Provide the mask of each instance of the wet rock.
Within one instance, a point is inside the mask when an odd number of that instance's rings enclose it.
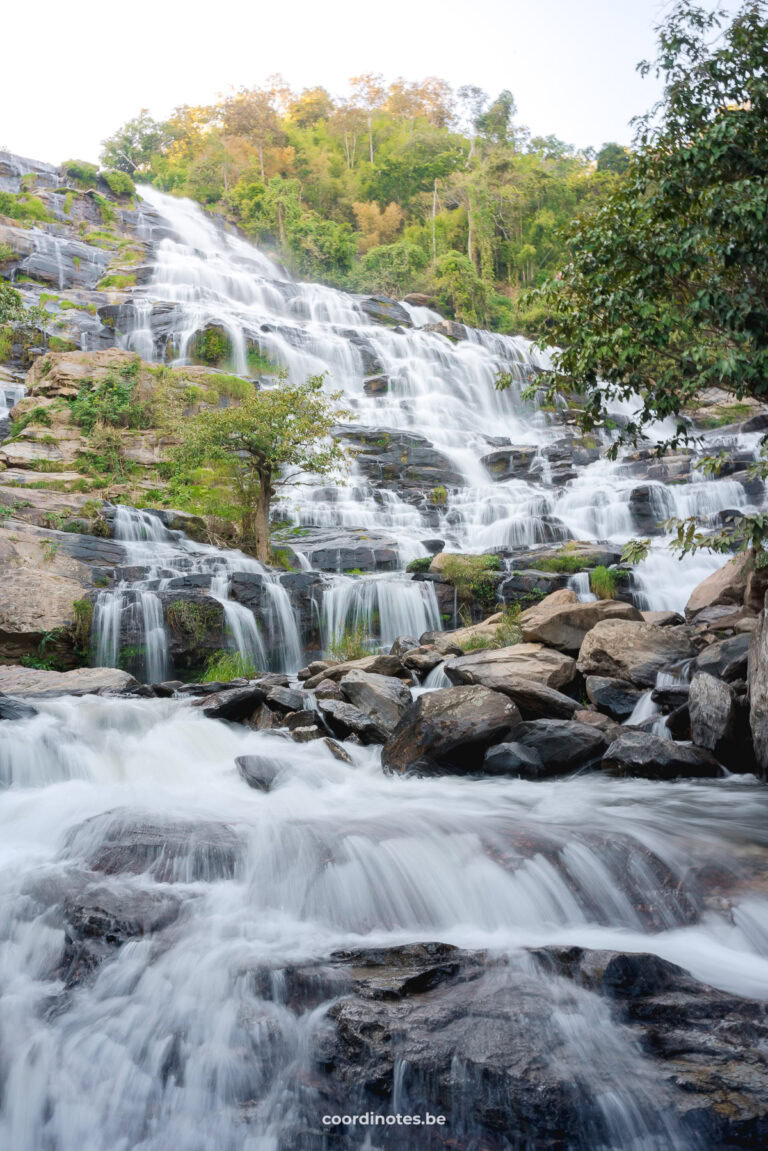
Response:
[[[688,703],[686,703],[677,708],[666,717],[666,726],[670,737],[675,740],[688,741],[691,739],[690,721],[690,713]]]
[[[577,667],[585,676],[592,675],[629,680],[637,686],[654,687],[657,673],[696,655],[691,629],[684,627],[659,627],[640,621],[608,619],[598,623],[585,637],[580,650]]]
[[[277,761],[261,755],[247,755],[236,757],[235,764],[241,777],[251,788],[269,793],[283,766]]]
[[[575,661],[568,656],[535,643],[521,643],[510,647],[475,652],[458,658],[448,660],[445,665],[445,673],[453,683],[476,683],[500,691],[505,691],[505,684],[509,684],[510,693],[514,688],[517,680],[526,679],[550,688],[557,689],[568,685],[575,676]]]
[[[284,686],[272,686],[266,692],[266,703],[270,708],[283,714],[300,711],[306,707],[307,702],[310,697],[304,692]],[[260,686],[263,686],[263,681],[260,681]]]
[[[679,684],[666,687],[654,688],[651,694],[651,699],[653,703],[657,704],[663,714],[668,714],[687,702],[690,690],[690,684]]]
[[[325,738],[322,730],[314,724],[308,726],[298,727],[290,732],[290,737],[294,742],[301,743],[312,742],[316,740]]]
[[[409,313],[396,301],[382,295],[367,297],[359,297],[358,301],[361,308],[370,321],[390,326],[402,325],[400,326],[410,327],[412,323]]]
[[[369,377],[363,384],[363,390],[366,395],[373,396],[385,395],[389,390],[389,378],[383,375]]]
[[[332,732],[343,739],[355,734],[363,744],[382,744],[386,741],[388,733],[384,727],[359,708],[344,700],[318,700],[318,711]]]
[[[124,692],[138,686],[134,677],[119,669],[111,668],[81,668],[66,672],[59,672],[15,666],[1,666],[0,671],[0,692],[24,696],[37,695],[91,694],[110,692]]]
[[[571,718],[578,723],[590,725],[604,732],[609,743],[613,742],[621,733],[623,729],[621,725],[613,720],[608,716],[600,712],[585,708],[580,708],[572,714]]]
[[[0,720],[6,720],[13,721],[31,718],[38,714],[37,709],[17,699],[8,696],[0,691]]]
[[[193,706],[199,708],[209,719],[224,720],[232,722],[241,722],[249,719],[257,707],[266,702],[266,693],[263,688],[253,685],[230,688],[196,700]]]
[[[675,514],[674,504],[668,489],[661,483],[648,483],[633,488],[628,499],[628,508],[633,520],[633,527],[636,532],[646,537],[663,533],[663,522]]]
[[[147,873],[159,882],[210,882],[233,878],[241,853],[240,841],[230,825],[213,821],[180,819],[117,809],[86,820],[68,835],[64,850],[66,857],[82,857],[92,870],[110,875]]]
[[[315,725],[317,720],[317,712],[313,709],[307,708],[283,714],[280,719],[281,726],[286,727],[290,730],[295,730],[299,728]]]
[[[341,744],[332,738],[328,737],[324,737],[323,742],[325,746],[330,752],[333,757],[339,761],[350,765],[354,762],[352,758]]]
[[[688,746],[641,731],[626,731],[609,746],[602,761],[602,769],[614,775],[629,776],[660,780],[703,777],[716,778],[722,776],[722,770],[716,758],[707,750]]]
[[[709,645],[700,652],[696,660],[695,667],[696,671],[731,681],[745,677],[751,636],[748,632]]]
[[[337,682],[350,672],[354,670],[358,670],[384,676],[396,676],[400,678],[408,678],[408,673],[399,657],[384,654],[364,657],[358,660],[341,662],[327,665],[320,671],[304,681],[306,689],[312,689],[325,679]]]
[[[727,762],[728,754],[735,741],[737,709],[735,693],[728,684],[707,674],[699,673],[693,677],[690,685],[689,704],[691,735],[694,744],[712,751],[719,760]]]
[[[588,698],[598,709],[614,719],[620,720],[628,718],[632,713],[643,693],[629,682],[615,678],[599,676],[586,676],[585,685]]]
[[[419,640],[414,637],[403,635],[396,638],[390,649],[390,654],[395,656],[404,657],[405,653],[419,647]]]
[[[514,741],[531,751],[535,752],[542,764],[542,775],[560,775],[593,762],[601,756],[608,744],[606,736],[599,728],[572,720],[550,719],[540,719],[522,722],[514,731]]]
[[[741,605],[746,591],[749,571],[748,560],[745,555],[740,555],[731,560],[708,577],[694,589],[685,607],[686,620],[694,620],[702,610],[715,606],[726,605]]]
[[[488,749],[483,760],[483,773],[492,776],[506,776],[514,778],[535,779],[545,778],[547,773],[537,752],[517,742],[503,742]]]
[[[301,549],[306,555],[312,567],[321,571],[338,572],[361,571],[395,571],[400,566],[398,540],[390,533],[339,527],[332,528],[310,529],[301,539]],[[298,576],[311,577],[315,591],[315,598],[320,599],[322,592],[322,586],[317,575],[310,573],[294,573]]]
[[[768,615],[763,607],[758,620],[758,625],[752,635],[749,653],[748,666],[749,697],[750,703],[749,721],[755,757],[758,767],[763,778],[768,778]]]
[[[494,744],[502,741],[520,722],[520,713],[515,705],[499,693],[478,685],[456,687],[422,695],[409,708],[385,744],[382,754],[382,764],[387,771],[402,773],[413,770],[428,774],[462,774],[481,770],[485,751]]]
[[[353,669],[344,676],[340,683],[341,692],[348,701],[371,718],[378,728],[390,735],[412,702],[411,692],[408,687],[398,679]]]
[[[322,679],[314,689],[315,695],[317,699],[331,699],[340,700],[345,699],[339,685],[333,681],[328,679]]]
[[[684,617],[678,613],[673,611],[641,611],[641,616],[645,622],[661,627],[682,625],[685,622]]]
[[[603,600],[581,603],[562,603],[545,601],[522,612],[519,620],[524,642],[540,642],[567,652],[578,653],[586,634],[599,622],[609,620],[643,621],[639,611],[630,604],[614,600]]]
[[[443,661],[444,657],[434,646],[418,646],[407,651],[402,657],[403,664],[409,670],[413,671],[422,679]]]
[[[530,481],[534,476],[540,476],[544,459],[540,454],[537,446],[528,444],[519,447],[513,446],[497,449],[480,458],[480,462],[486,469],[493,480],[498,481],[505,481],[513,479]]]

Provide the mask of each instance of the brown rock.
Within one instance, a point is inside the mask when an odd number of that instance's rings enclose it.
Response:
[[[696,617],[698,613],[707,608],[726,604],[741,605],[747,588],[748,574],[748,559],[744,554],[734,558],[707,578],[694,589],[685,608],[686,619],[690,621]]]
[[[573,680],[576,668],[575,661],[570,657],[539,644],[522,643],[509,647],[475,652],[446,662],[445,673],[456,683],[480,683],[495,690],[504,691],[506,685],[517,679],[528,680],[557,690]]]
[[[604,676],[630,681],[637,685],[651,687],[655,685],[657,672],[696,655],[691,629],[685,626],[673,627],[659,627],[640,621],[608,619],[598,623],[585,637],[580,650],[577,666],[581,674]]]
[[[520,617],[523,642],[542,642],[559,649],[575,653],[579,651],[585,635],[598,623],[605,620],[619,620],[642,621],[641,613],[630,604],[614,600],[602,600],[590,602],[552,602],[552,596],[548,596],[545,600],[523,612]]]

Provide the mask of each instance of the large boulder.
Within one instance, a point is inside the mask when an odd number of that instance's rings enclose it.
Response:
[[[195,701],[193,706],[201,710],[208,718],[233,722],[241,722],[250,718],[256,709],[265,702],[266,694],[265,689],[254,684],[244,686],[232,687],[203,697]]]
[[[385,745],[382,754],[382,763],[386,771],[403,773],[412,770],[427,774],[464,774],[481,770],[484,754],[488,747],[505,739],[521,720],[517,707],[504,696],[485,687],[466,685],[421,695],[411,706],[402,718]]]
[[[480,683],[504,694],[516,704],[524,719],[551,718],[570,719],[580,705],[576,700],[535,680],[516,675],[498,675],[498,665],[488,667],[476,662],[465,664],[472,657],[450,661],[450,669],[445,672],[453,684]]]
[[[551,719],[541,719],[523,722],[517,726],[513,734],[513,741],[537,755],[542,765],[540,776],[552,776],[561,775],[598,760],[608,745],[608,740],[604,732],[594,726],[571,720]]]
[[[747,555],[738,555],[708,577],[694,589],[685,607],[686,620],[693,620],[702,611],[711,607],[725,605],[740,606],[744,600],[749,574],[749,561]]]
[[[729,684],[703,672],[694,676],[691,682],[688,701],[692,742],[696,745],[711,750],[720,760],[727,761],[736,739],[737,715],[737,703],[735,693]]]
[[[701,651],[696,660],[696,670],[731,681],[745,678],[747,671],[747,664],[751,638],[750,633],[742,633],[709,645]]]
[[[128,672],[115,668],[81,668],[66,672],[62,672],[14,666],[0,667],[0,692],[24,696],[35,695],[91,694],[109,692],[123,692],[137,686],[137,681]]]
[[[383,744],[386,740],[390,730],[364,711],[345,700],[323,699],[317,702],[318,711],[333,734],[343,739],[355,736],[362,744]]]
[[[749,720],[755,757],[758,767],[764,778],[768,778],[768,615],[764,606],[759,616],[758,625],[752,634],[749,653],[748,670],[750,709]]]
[[[577,653],[587,633],[598,623],[605,620],[620,620],[643,621],[640,612],[630,604],[614,600],[602,600],[580,603],[552,603],[549,596],[540,603],[522,612],[520,622],[523,642],[540,642],[564,651]]]
[[[627,681],[610,677],[588,675],[585,681],[585,685],[588,698],[598,709],[616,720],[626,719],[631,715],[643,692]]]
[[[688,746],[641,731],[625,731],[608,747],[602,762],[602,769],[614,775],[639,777],[658,780],[668,780],[684,777],[692,778],[701,777],[715,778],[723,774],[717,759],[710,752],[703,749]]]
[[[350,672],[357,670],[383,676],[394,676],[406,679],[410,677],[399,656],[381,654],[364,657],[360,659],[332,664],[324,661],[317,661],[318,670],[304,680],[304,688],[312,689],[319,685],[323,680],[338,682]],[[310,671],[316,665],[310,665]]]
[[[371,718],[384,732],[391,733],[412,702],[411,692],[403,682],[394,677],[389,677],[353,669],[340,682],[340,688],[343,695],[348,701]]]
[[[578,668],[585,676],[594,675],[628,680],[637,685],[648,687],[655,686],[657,672],[697,655],[689,627],[660,627],[641,621],[607,619],[598,623],[585,637],[579,653]]]
[[[456,684],[480,684],[501,691],[512,680],[525,679],[556,689],[566,686],[574,679],[576,668],[575,660],[563,654],[535,643],[522,643],[513,646],[491,650],[483,650],[446,661],[444,668],[446,675]]]

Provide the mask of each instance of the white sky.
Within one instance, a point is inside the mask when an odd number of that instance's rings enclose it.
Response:
[[[414,79],[436,74],[456,86],[473,82],[493,95],[508,87],[517,99],[520,120],[536,134],[553,134],[578,147],[631,140],[630,117],[647,110],[659,92],[654,78],[642,80],[635,71],[637,60],[654,55],[653,28],[670,6],[667,0],[382,0],[143,0],[36,0],[30,5],[9,2],[5,3],[2,20],[3,59],[0,68],[0,145],[25,156],[56,163],[71,157],[97,161],[101,140],[143,107],[162,118],[176,105],[208,103],[230,89],[262,83],[270,73],[281,72],[295,90],[321,83],[334,95],[344,92],[348,76],[370,71]]]

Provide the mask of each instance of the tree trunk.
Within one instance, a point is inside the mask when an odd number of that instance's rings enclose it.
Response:
[[[261,483],[254,505],[252,521],[253,526],[254,548],[256,557],[259,562],[266,564],[270,561],[270,531],[269,527],[270,507],[270,482]]]
[[[266,183],[265,171],[264,162],[263,145],[259,144],[257,149],[259,158],[262,181],[264,183]]]

